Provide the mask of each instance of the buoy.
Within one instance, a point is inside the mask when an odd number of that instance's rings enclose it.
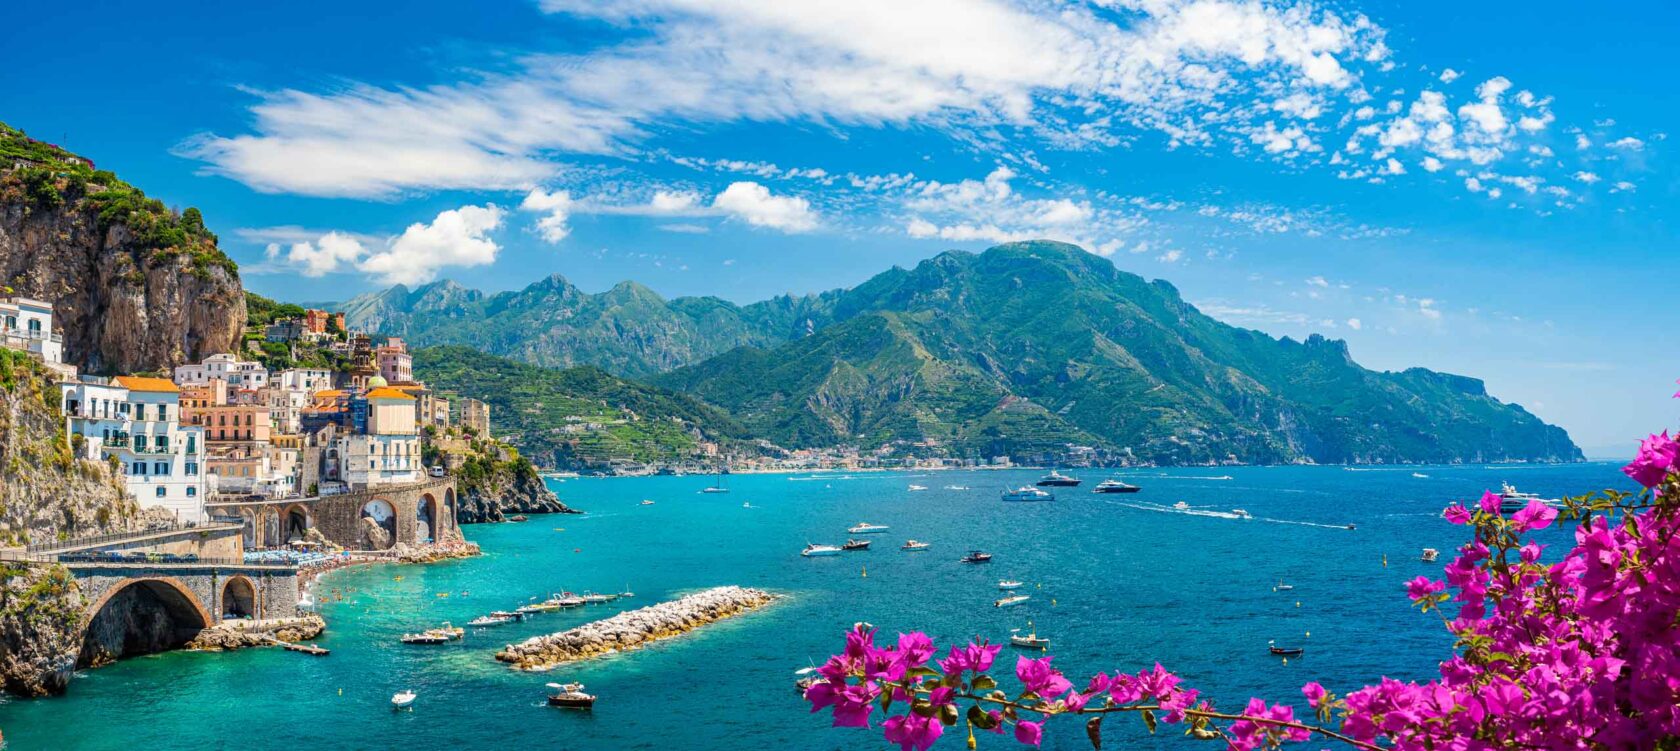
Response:
[[[1310,638],[1311,635],[1309,630],[1308,632],[1305,633],[1305,637]]]
[[[862,573],[861,578],[867,578],[867,568],[865,565],[862,569]]]
[[[1052,605],[1053,607],[1056,605],[1056,601],[1053,597],[1052,599]]]
[[[1388,565],[1387,561],[1386,554],[1382,554],[1382,566],[1386,569]]]
[[[1296,607],[1299,608],[1301,607],[1301,604],[1298,600],[1295,604]]]
[[[342,696],[343,691],[342,688],[339,688],[338,691],[338,695],[341,696]]]

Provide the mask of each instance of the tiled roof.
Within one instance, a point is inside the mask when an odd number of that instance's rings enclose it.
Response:
[[[170,379],[154,377],[121,375],[114,378],[118,384],[131,391],[148,392],[179,393],[179,388]]]
[[[400,389],[391,387],[375,388],[366,393],[366,397],[370,399],[384,399],[415,400],[413,396]]]

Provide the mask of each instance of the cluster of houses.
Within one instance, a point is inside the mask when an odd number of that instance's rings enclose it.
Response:
[[[450,402],[412,378],[412,358],[401,339],[391,338],[376,347],[366,334],[352,334],[347,342],[350,365],[347,372],[303,367],[271,372],[260,363],[221,353],[174,369],[170,377],[127,375],[104,377],[81,375],[63,362],[62,341],[52,330],[52,305],[18,297],[0,301],[5,347],[30,352],[60,376],[61,405],[72,450],[81,458],[108,461],[123,475],[129,493],[143,506],[164,508],[182,522],[204,521],[210,496],[302,497],[419,482],[444,470],[424,463],[420,435],[429,425],[441,431],[451,426]],[[461,406],[462,424],[488,436],[489,408],[481,401],[466,399]],[[306,319],[309,330],[326,328],[325,312]]]

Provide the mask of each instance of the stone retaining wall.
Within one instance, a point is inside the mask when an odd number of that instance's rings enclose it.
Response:
[[[517,645],[510,645],[496,654],[496,659],[523,670],[546,670],[558,665],[636,648],[651,642],[676,636],[708,624],[748,612],[771,603],[777,597],[763,590],[731,586],[710,589],[672,601],[626,612],[563,632],[531,638]]]

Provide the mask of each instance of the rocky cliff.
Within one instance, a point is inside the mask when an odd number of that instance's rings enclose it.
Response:
[[[31,138],[0,122],[0,286],[10,287],[13,294],[52,302],[65,339],[65,359],[95,373],[133,372],[166,368],[236,347],[245,323],[245,300],[235,265],[220,250],[196,208],[178,213],[106,171],[94,170],[91,161]]]
[[[459,523],[500,522],[510,515],[540,513],[582,513],[569,507],[547,488],[533,465],[527,460],[499,461],[481,458],[471,460],[457,471],[457,492],[460,499],[457,516]]]
[[[63,693],[74,669],[80,647],[76,626],[85,603],[73,577],[61,566],[26,566],[14,563],[0,563],[0,686],[8,693],[23,696],[39,696]]]

